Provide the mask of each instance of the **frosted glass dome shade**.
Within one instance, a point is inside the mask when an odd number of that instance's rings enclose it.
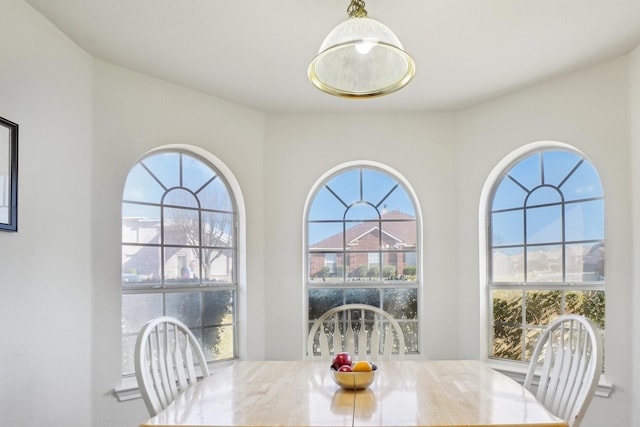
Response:
[[[399,40],[390,29],[378,21],[365,17],[352,17],[333,29],[325,39],[320,48],[318,54],[310,64],[308,72],[311,82],[320,89],[333,95],[345,97],[373,97],[392,93],[405,86],[415,75],[415,67],[412,58],[404,50]]]

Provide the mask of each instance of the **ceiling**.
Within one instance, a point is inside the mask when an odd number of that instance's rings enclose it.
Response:
[[[333,97],[316,89],[307,79],[307,67],[325,37],[333,27],[348,18],[346,10],[350,0],[266,0],[244,1],[200,0],[25,0],[91,55],[109,62],[266,112],[359,111],[449,111],[464,108],[625,53],[640,44],[640,0],[368,0],[366,6],[369,17],[381,21],[393,30],[416,62],[416,76],[407,87],[391,95],[372,99],[345,99]]]

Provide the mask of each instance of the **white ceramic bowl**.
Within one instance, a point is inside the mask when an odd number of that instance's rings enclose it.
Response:
[[[332,377],[335,383],[341,387],[348,390],[358,390],[368,388],[373,382],[377,371],[363,372],[340,372],[330,367]]]

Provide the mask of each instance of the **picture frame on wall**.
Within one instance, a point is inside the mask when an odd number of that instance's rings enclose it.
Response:
[[[0,117],[0,231],[17,232],[18,188],[18,125],[4,118]]]

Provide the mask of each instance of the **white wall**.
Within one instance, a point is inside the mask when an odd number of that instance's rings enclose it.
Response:
[[[90,391],[91,334],[90,217],[86,214],[90,211],[91,116],[91,58],[21,0],[1,0],[0,8],[0,116],[19,124],[19,213],[17,233],[0,232],[0,323],[3,331],[0,349],[0,417],[4,426],[90,426],[92,398]]]
[[[631,314],[630,297],[632,288],[630,199],[632,195],[629,164],[628,91],[628,59],[624,57],[540,85],[459,113],[456,127],[457,135],[457,169],[460,180],[457,190],[458,232],[458,257],[460,261],[458,283],[460,299],[459,341],[460,357],[475,358],[481,355],[483,329],[478,330],[480,292],[477,285],[483,281],[478,275],[479,267],[478,256],[479,251],[478,224],[479,197],[489,173],[502,158],[515,149],[530,142],[551,140],[569,144],[582,151],[598,169],[604,189],[605,201],[605,225],[607,278],[606,283],[606,356],[607,379],[615,383],[617,389],[609,399],[596,398],[582,426],[586,427],[609,426],[629,426],[630,391],[632,383],[629,375],[632,365],[632,337],[629,321]]]
[[[268,287],[267,300],[267,323],[282,327],[267,329],[267,356],[273,359],[299,359],[303,353],[303,302],[304,296],[302,232],[304,203],[317,180],[330,169],[349,161],[370,160],[385,164],[396,170],[412,184],[424,215],[424,274],[427,279],[423,301],[423,334],[425,354],[429,357],[456,357],[456,342],[450,331],[456,330],[457,318],[455,313],[456,301],[455,272],[456,260],[453,256],[455,244],[455,189],[456,179],[452,120],[450,114],[427,114],[408,113],[391,115],[377,114],[282,114],[269,116],[265,152],[265,184],[266,250],[264,254]]]
[[[132,426],[146,419],[147,413],[140,399],[119,404],[110,393],[120,380],[120,315],[120,223],[122,191],[128,171],[143,154],[157,147],[172,144],[187,144],[207,151],[215,156],[229,168],[239,183],[247,212],[246,240],[246,277],[240,279],[248,303],[241,312],[250,316],[239,320],[242,334],[241,351],[246,359],[261,359],[265,357],[265,337],[264,306],[265,282],[262,274],[264,261],[264,219],[261,213],[264,205],[263,186],[263,142],[265,116],[260,113],[96,60],[94,64],[94,152],[92,168],[93,276],[94,303],[91,308],[93,315],[92,345],[94,352],[92,373],[94,402],[93,425]]]
[[[638,274],[640,274],[640,260],[638,256],[640,252],[640,206],[640,169],[636,166],[640,164],[640,46],[630,54],[630,65],[629,69],[630,87],[630,139],[631,153],[630,157],[631,183],[633,189],[631,214],[633,226],[633,247],[632,256],[633,276],[629,283],[632,292],[631,299],[632,313],[632,334],[629,338],[631,343],[630,350],[633,358],[636,362],[632,364],[632,373],[631,377],[632,387],[632,395],[636,403],[640,397],[640,367],[637,362],[640,356],[640,310],[636,309],[640,306],[640,288],[638,284]],[[640,405],[631,405],[631,421],[630,425],[635,426],[640,425]]]

